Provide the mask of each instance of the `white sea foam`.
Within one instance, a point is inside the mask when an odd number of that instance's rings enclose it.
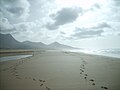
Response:
[[[90,54],[101,55],[105,56],[114,57],[120,58],[120,48],[116,48],[118,49],[83,49],[73,50],[69,50],[72,52],[81,52]]]

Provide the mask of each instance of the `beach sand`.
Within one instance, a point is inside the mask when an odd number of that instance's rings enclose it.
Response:
[[[114,58],[102,56],[92,55],[80,53],[76,53],[63,51],[48,50],[50,51],[34,51],[34,56],[22,59],[9,61],[3,62],[0,63],[0,90],[120,90],[120,58]]]

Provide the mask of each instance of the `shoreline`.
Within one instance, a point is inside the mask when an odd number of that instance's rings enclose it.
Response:
[[[34,54],[34,51],[32,50],[0,50],[0,57],[8,56],[19,55]]]
[[[0,71],[0,79],[1,83],[0,88],[2,90],[48,90],[80,90],[78,89],[85,90],[107,90],[105,89],[112,90],[119,90],[120,88],[119,78],[120,74],[120,59],[103,56],[86,54],[82,53],[76,53],[65,51],[42,51],[44,52],[38,51],[34,51],[34,56],[17,60],[8,61],[0,63],[1,68]]]
[[[82,51],[84,52],[80,51],[71,51],[69,52],[78,53],[82,53],[90,55],[96,55],[101,56],[105,57],[103,56],[107,57],[116,58],[120,58],[120,56],[116,54],[112,54],[102,53],[89,53]]]
[[[25,50],[19,49],[21,50],[1,50],[0,53],[0,57],[12,56],[19,55],[30,55],[28,54],[34,55],[34,52],[42,52],[46,51],[50,52],[48,51],[52,52],[56,52],[57,51],[62,52],[66,52],[75,53],[88,55],[97,56],[104,57],[113,58],[120,59],[120,57],[116,57],[108,55],[99,54],[89,53],[81,52],[77,52],[66,50]]]

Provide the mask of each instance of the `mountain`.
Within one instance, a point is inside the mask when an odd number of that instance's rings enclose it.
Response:
[[[11,36],[13,35],[7,34],[0,34],[0,48],[5,49],[3,48],[9,49],[14,48],[12,49],[18,48],[22,48],[20,49],[25,48],[29,48],[27,46],[18,41]]]
[[[77,49],[77,48],[66,45],[58,43],[59,42],[54,42],[48,45],[49,48],[58,49]]]
[[[29,41],[25,41],[22,43],[26,45],[30,47],[28,48],[35,48],[38,49],[36,48],[46,49],[47,47],[47,45],[41,42],[33,42]]]
[[[78,49],[67,45],[64,45],[57,42],[54,42],[48,45],[45,44],[41,42],[34,42],[28,41],[20,42],[13,38],[12,35],[8,34],[0,34],[0,49]]]

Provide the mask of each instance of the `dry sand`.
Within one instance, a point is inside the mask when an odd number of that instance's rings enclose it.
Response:
[[[60,51],[46,51],[42,52],[36,51],[38,52],[34,52],[34,56],[23,59],[11,61],[8,61],[0,63],[0,90],[120,90],[120,59],[93,55],[84,54],[80,53],[76,53]]]

